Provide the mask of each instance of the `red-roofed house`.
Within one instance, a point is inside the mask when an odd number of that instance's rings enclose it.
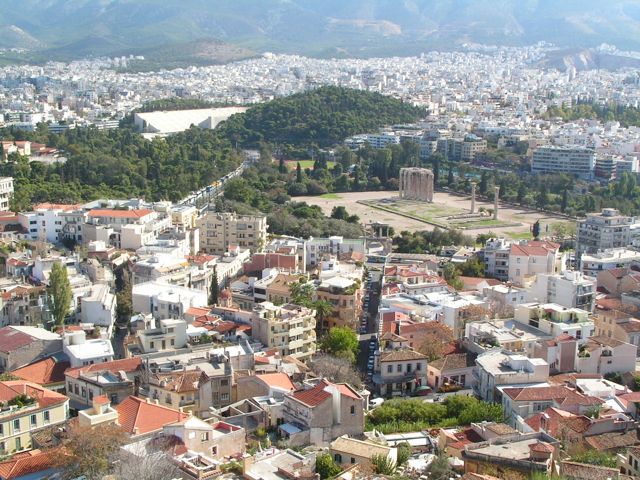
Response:
[[[509,281],[518,286],[524,286],[525,282],[527,278],[537,274],[546,273],[550,274],[560,272],[565,264],[565,254],[559,251],[560,244],[544,241],[528,241],[530,242],[515,243],[511,245],[508,259],[509,267]]]
[[[251,375],[237,378],[237,401],[249,398],[265,396],[278,398],[282,399],[285,393],[289,393],[295,390],[295,386],[287,374],[283,372],[275,372],[256,375]]]
[[[83,228],[83,242],[87,243],[91,241],[102,241],[117,248],[135,250],[155,240],[159,232],[170,225],[170,217],[159,218],[157,212],[149,209],[92,209],[87,214],[87,220]]]
[[[64,372],[70,367],[70,362],[62,358],[62,355],[57,355],[38,361],[26,366],[12,371],[11,374],[21,379],[38,384],[55,391],[60,390],[64,390],[65,386],[65,376]]]
[[[142,399],[134,396],[130,396],[116,407],[118,414],[118,423],[123,430],[132,437],[139,437],[161,431],[167,425],[187,419],[190,415],[179,410],[160,405],[148,399]]]
[[[577,414],[585,414],[588,410],[605,402],[598,398],[585,395],[576,390],[563,385],[555,385],[543,387],[510,387],[502,388],[502,400],[505,416],[511,424],[515,424],[518,417],[525,419],[536,413],[551,407]]]
[[[48,389],[34,383],[22,380],[0,382],[0,402],[4,405],[0,410],[0,451],[9,454],[32,448],[32,433],[49,426],[65,422],[68,417],[69,401],[66,396]]]
[[[319,446],[327,444],[336,438],[343,435],[355,436],[362,435],[364,428],[364,415],[365,399],[348,384],[335,384],[323,379],[314,386],[285,395],[284,400],[284,424],[279,427],[282,434],[287,438],[290,445],[305,445],[310,443]]]
[[[9,371],[32,363],[36,361],[62,351],[62,340],[60,336],[41,328],[16,326],[8,326],[0,329],[0,371]]]
[[[17,454],[7,460],[0,462],[0,480],[34,480],[44,478],[54,478],[53,475],[60,471],[56,467],[57,459],[60,454],[60,450],[41,451],[37,449],[26,452]]]

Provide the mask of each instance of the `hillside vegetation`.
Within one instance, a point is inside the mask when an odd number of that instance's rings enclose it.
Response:
[[[218,127],[219,132],[228,138],[246,147],[257,147],[260,142],[267,141],[272,144],[284,144],[298,146],[309,146],[314,143],[320,146],[331,146],[352,135],[374,131],[385,125],[417,121],[424,114],[424,110],[390,97],[376,93],[337,87],[322,87],[312,91],[296,94],[253,107],[243,114],[235,115]]]

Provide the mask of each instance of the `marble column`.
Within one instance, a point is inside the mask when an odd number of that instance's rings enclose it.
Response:
[[[494,206],[493,219],[496,220],[498,219],[498,209],[499,193],[500,187],[495,185],[494,190]]]

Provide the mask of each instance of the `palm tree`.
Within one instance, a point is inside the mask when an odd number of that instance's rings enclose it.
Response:
[[[313,303],[313,307],[316,311],[316,315],[317,327],[320,331],[323,330],[324,321],[333,314],[334,310],[333,305],[329,302],[325,300],[319,300]]]

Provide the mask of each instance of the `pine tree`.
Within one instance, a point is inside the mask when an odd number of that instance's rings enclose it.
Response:
[[[535,222],[532,227],[532,234],[534,238],[534,239],[538,240],[540,235],[540,222],[539,220]]]
[[[71,305],[72,295],[71,287],[68,278],[66,266],[59,262],[53,264],[49,279],[49,305],[56,325],[62,325],[69,311]]]
[[[283,157],[282,156],[279,160],[279,172],[282,174],[286,173],[287,168]]]
[[[217,268],[214,267],[214,270],[211,282],[209,296],[209,305],[215,305],[218,303],[219,295],[219,286],[217,274]]]
[[[561,211],[563,214],[566,210],[568,202],[568,190],[566,189],[564,189],[562,194],[561,207]]]
[[[455,180],[453,171],[453,167],[451,163],[449,163],[448,168],[448,174],[447,181],[447,185],[450,186],[454,183]]]
[[[302,170],[300,162],[297,162],[296,171],[296,182],[298,183],[302,183],[303,179],[303,178]]]

